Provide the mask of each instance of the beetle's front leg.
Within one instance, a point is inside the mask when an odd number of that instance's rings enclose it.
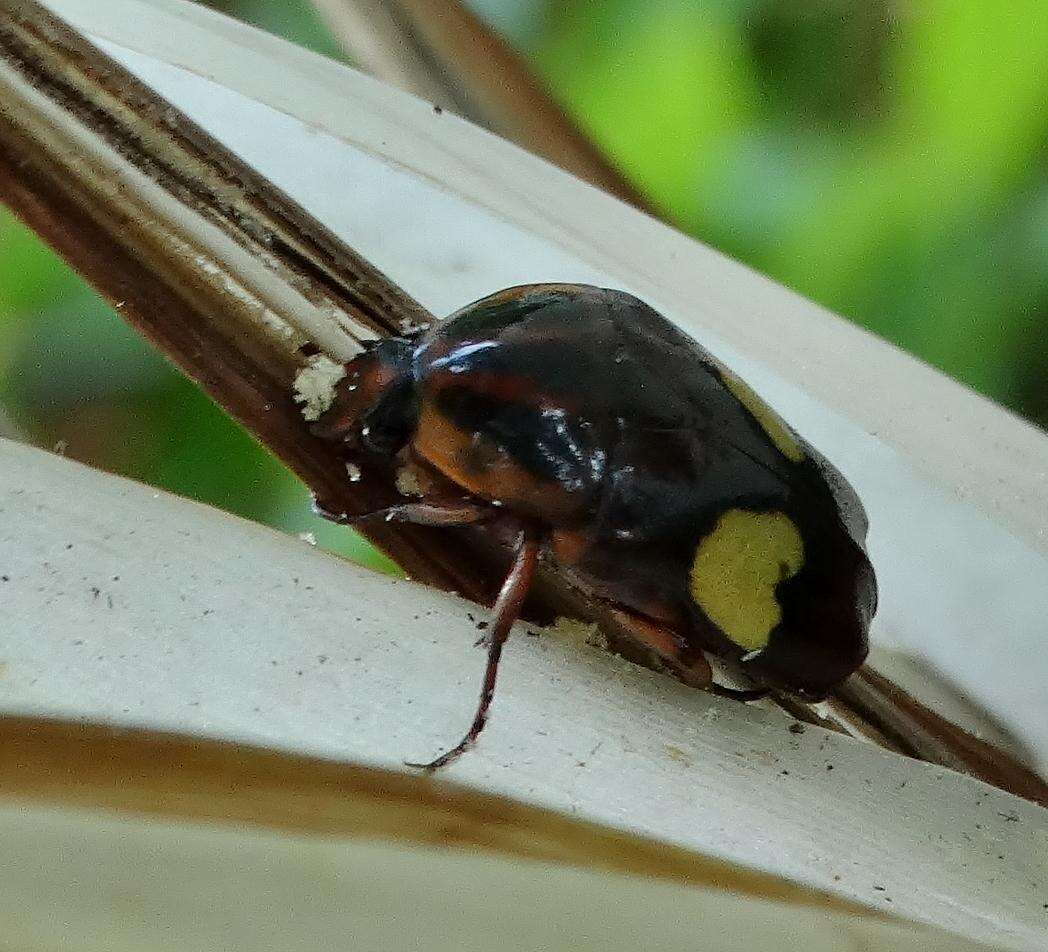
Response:
[[[472,525],[490,521],[505,514],[504,510],[463,492],[462,488],[417,457],[408,448],[397,456],[397,487],[403,496],[416,496],[414,501],[400,503],[362,514],[333,513],[314,498],[314,510],[323,517],[339,524],[352,525],[376,521],[400,522],[433,527],[450,527]]]
[[[477,502],[462,501],[445,503],[431,502],[404,503],[361,514],[333,513],[325,509],[318,503],[314,503],[314,509],[323,517],[339,524],[352,525],[373,521],[404,522],[419,525],[445,527],[472,525],[492,519],[498,512],[491,507]]]

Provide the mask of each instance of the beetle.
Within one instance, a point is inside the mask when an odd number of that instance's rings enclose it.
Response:
[[[345,442],[355,464],[403,453],[424,476],[422,498],[344,522],[375,516],[432,525],[461,525],[501,519],[519,530],[514,561],[494,606],[483,689],[471,727],[458,745],[421,768],[436,769],[460,755],[482,731],[491,701],[502,647],[529,588],[540,554],[552,560],[573,584],[633,622],[628,629],[683,679],[747,701],[778,689],[808,702],[821,699],[863,663],[877,600],[876,580],[865,547],[867,519],[858,497],[840,473],[737,377],[684,332],[630,293],[582,285],[536,284],[507,289],[472,303],[427,330],[374,342],[346,365],[330,406],[313,427],[318,436]],[[714,683],[706,654],[728,660],[755,684],[753,691],[738,691]]]

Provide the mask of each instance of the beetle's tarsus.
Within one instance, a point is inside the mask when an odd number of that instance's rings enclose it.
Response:
[[[428,763],[421,763],[405,761],[404,765],[408,767],[432,773],[456,759],[472,745],[472,741],[468,741],[464,738],[458,745]]]
[[[762,699],[770,694],[770,689],[766,687],[755,688],[751,689],[740,689],[732,688],[713,682],[706,688],[713,694],[742,702],[750,702]]]

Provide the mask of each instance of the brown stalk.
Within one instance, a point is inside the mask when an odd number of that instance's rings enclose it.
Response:
[[[830,705],[832,712],[846,724],[860,714],[864,727],[872,727],[902,752],[917,759],[934,762],[972,776],[1048,807],[1045,781],[1034,772],[1005,752],[959,727],[925,706],[897,685],[867,665],[838,689]]]
[[[34,0],[0,0],[0,197],[113,303],[119,313],[170,357],[212,397],[298,475],[329,510],[355,512],[374,510],[395,500],[391,479],[348,481],[339,449],[312,436],[291,396],[293,378],[317,350],[340,361],[355,353],[361,340],[433,320],[420,305],[280,191]],[[893,750],[958,769],[1037,802],[1048,804],[1048,786],[1019,763],[934,715],[889,682],[869,671],[840,694],[835,724],[782,697],[778,703],[796,717],[839,730],[844,726]],[[498,540],[483,534],[380,524],[367,528],[368,535],[414,577],[488,604],[507,562]],[[607,606],[580,598],[556,573],[545,571],[532,608],[547,616],[559,612],[600,623],[625,650],[624,630]],[[635,661],[651,660],[624,650]]]
[[[337,358],[351,355],[359,339],[397,331],[404,321],[427,322],[430,314],[288,198],[60,20],[32,0],[2,0],[0,15],[0,197],[112,303],[124,318],[166,354],[295,473],[331,508],[355,513],[388,504],[393,496],[372,484],[347,482],[336,449],[310,434],[292,397],[292,380],[308,362],[301,349],[314,344]],[[484,600],[489,592],[484,577],[437,533],[413,528],[392,530],[381,524],[368,533],[409,575]],[[216,279],[239,251],[247,252],[280,292],[328,318],[323,324],[312,314],[318,340],[311,339],[308,326],[259,295],[230,293]],[[170,208],[170,219],[153,223],[115,182],[109,168],[150,179]],[[56,108],[73,130],[64,138],[38,106],[41,98]],[[74,137],[85,134],[98,150],[98,162],[86,161]],[[195,239],[208,232],[222,253],[210,255]],[[179,233],[178,218],[193,223],[188,235]]]

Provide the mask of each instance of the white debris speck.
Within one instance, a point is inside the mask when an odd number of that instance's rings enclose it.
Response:
[[[309,532],[298,533],[298,538],[302,541],[312,546],[316,546],[317,542],[314,532]]]
[[[548,630],[553,635],[576,642],[582,642],[590,646],[608,650],[609,646],[606,637],[597,624],[569,618],[559,615]]]
[[[342,365],[323,355],[317,355],[309,359],[309,365],[301,370],[297,375],[294,382],[294,393],[296,402],[302,404],[302,415],[308,421],[316,421],[331,405],[335,395],[335,387],[345,375],[345,369]]]
[[[821,717],[828,720],[832,720],[835,715],[834,707],[826,702],[821,702],[810,705],[812,710]]]
[[[402,466],[396,473],[395,485],[398,492],[403,496],[422,496],[423,492],[418,480],[416,473],[408,466]]]
[[[345,466],[350,482],[357,482],[361,480],[362,476],[362,472],[359,466],[351,462],[347,462]]]

